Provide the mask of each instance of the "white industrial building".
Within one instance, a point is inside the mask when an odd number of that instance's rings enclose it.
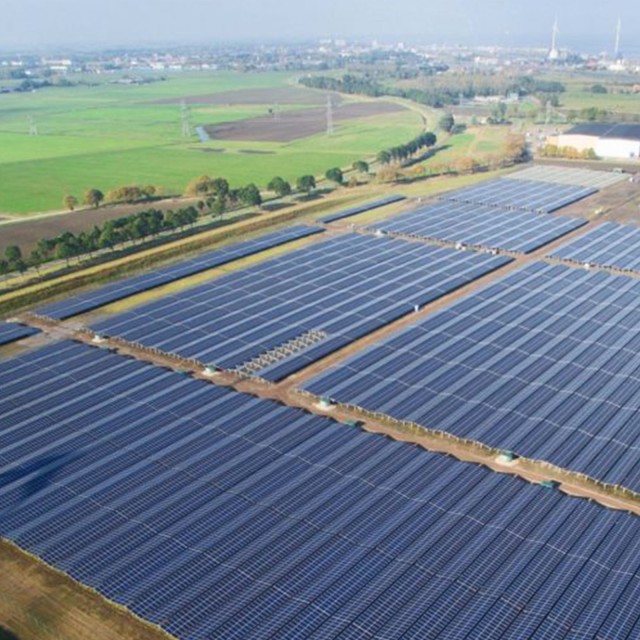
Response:
[[[553,143],[560,147],[571,147],[581,152],[592,148],[596,155],[603,158],[628,159],[640,159],[640,124],[589,123],[577,125],[564,133],[558,135]]]

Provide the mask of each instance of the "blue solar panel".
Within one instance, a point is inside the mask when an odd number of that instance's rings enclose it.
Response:
[[[224,248],[201,254],[196,257],[185,260],[177,264],[155,270],[149,273],[120,280],[93,291],[68,298],[37,309],[37,313],[61,320],[89,311],[130,296],[225,264],[289,242],[323,232],[323,229],[316,227],[294,226]]]
[[[317,220],[317,222],[328,223],[349,217],[391,204],[404,200],[406,197],[402,195],[393,195],[371,202],[322,217]]]
[[[627,271],[640,272],[640,228],[611,222],[607,222],[597,227],[580,237],[562,246],[552,253],[552,257],[582,264],[587,263]]]
[[[245,270],[238,271],[202,285],[165,298],[96,324],[97,331],[229,369],[251,367],[249,373],[257,373],[270,380],[278,380],[328,354],[436,299],[509,262],[509,258],[471,252],[464,252],[394,239],[354,234],[346,234],[317,243]]]
[[[11,343],[36,334],[39,332],[37,329],[17,323],[5,322],[0,321],[0,346]]]
[[[545,213],[549,213],[573,203],[597,192],[595,188],[536,181],[504,178],[500,178],[483,182],[477,185],[443,194],[440,199],[458,202],[500,207],[507,209]]]
[[[0,365],[0,535],[179,638],[325,639],[488,638],[637,638],[638,623],[637,595],[640,588],[640,519],[627,513],[608,509],[412,446],[312,415],[79,344],[63,342]]]
[[[480,205],[449,202],[443,201],[372,225],[372,229],[381,230],[387,233],[459,243],[478,248],[494,248],[527,253],[540,247],[585,224],[586,220],[578,218],[544,216],[537,213],[525,211],[512,211]]]
[[[637,452],[640,447],[640,385],[640,280],[536,262],[343,362],[304,386],[313,393],[475,441],[581,472],[604,482],[640,490],[640,467]]]

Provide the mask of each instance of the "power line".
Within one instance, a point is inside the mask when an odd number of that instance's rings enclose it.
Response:
[[[191,137],[191,133],[190,118],[189,110],[185,100],[181,100],[181,113],[182,135],[183,137],[187,138]]]
[[[333,106],[332,104],[331,95],[327,95],[327,102],[326,121],[327,127],[326,132],[328,136],[333,135],[334,131],[333,114]]]

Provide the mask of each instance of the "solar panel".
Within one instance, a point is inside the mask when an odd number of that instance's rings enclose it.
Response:
[[[552,253],[551,257],[581,264],[586,263],[625,271],[636,272],[640,271],[640,228],[611,222],[607,222],[594,228],[582,236],[560,247]]]
[[[500,208],[480,205],[450,202],[444,201],[409,212],[375,224],[370,228],[388,233],[459,243],[483,249],[492,248],[508,250],[526,253],[534,250],[585,224],[586,220],[578,218],[541,216],[537,213],[505,210]]]
[[[244,270],[239,271],[97,323],[94,330],[229,369],[260,375],[270,380],[279,380],[328,354],[481,276],[509,262],[510,258],[472,252],[464,252],[394,239],[355,234],[345,234],[311,245]]]
[[[0,346],[8,344],[36,334],[39,332],[37,329],[17,323],[0,321]]]
[[[581,169],[548,165],[537,165],[508,175],[508,179],[513,180],[526,180],[596,188],[601,189],[627,179],[626,175],[610,171],[600,171],[585,169]]]
[[[638,279],[539,263],[534,263],[392,336],[331,369],[304,385],[310,392],[501,449],[509,449],[526,456],[589,475],[605,483],[640,490],[640,466],[637,454],[640,443],[640,385],[640,283]]]
[[[295,226],[264,235],[258,238],[236,244],[213,251],[207,252],[173,265],[157,269],[149,273],[122,279],[93,291],[71,297],[39,308],[35,311],[40,314],[61,320],[86,312],[150,289],[199,273],[289,242],[323,232],[320,227]]]
[[[65,342],[0,365],[0,535],[180,639],[231,638],[273,639],[450,638],[636,638],[639,624],[637,598],[640,581],[640,519],[625,512],[612,510],[473,465],[270,402],[82,345]]]
[[[395,203],[406,199],[406,197],[402,195],[393,195],[381,199],[358,206],[340,211],[336,213],[321,217],[316,222],[328,223],[349,217]]]
[[[531,211],[541,213],[549,213],[573,203],[597,192],[596,188],[557,184],[527,180],[514,180],[507,178],[499,178],[481,183],[477,185],[447,193],[441,196],[442,200],[491,206],[523,211]]]

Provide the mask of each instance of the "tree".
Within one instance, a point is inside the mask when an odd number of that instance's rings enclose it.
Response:
[[[8,245],[5,250],[5,257],[10,265],[17,262],[22,259],[22,253],[20,247],[16,245]]]
[[[10,266],[8,261],[3,259],[0,259],[0,274],[3,278],[4,279],[11,271],[12,270]]]
[[[260,206],[262,203],[262,198],[259,190],[255,184],[251,183],[241,190],[240,197],[243,203],[249,206]]]
[[[114,227],[110,224],[106,224],[101,231],[100,235],[98,239],[98,246],[103,249],[106,248],[113,250],[114,246],[118,241],[118,238],[115,231]]]
[[[205,174],[196,178],[189,183],[186,189],[186,195],[195,196],[205,195],[213,192],[214,188],[213,179]]]
[[[138,201],[146,197],[141,188],[136,185],[129,185],[110,190],[107,194],[107,200],[111,202],[127,202],[129,203]]]
[[[296,188],[297,190],[308,194],[316,188],[316,182],[314,176],[310,175],[303,175],[296,180]]]
[[[85,192],[84,198],[84,203],[97,208],[104,199],[104,194],[98,189],[93,188]]]
[[[366,162],[362,160],[358,160],[353,163],[352,168],[356,171],[360,173],[368,173],[369,169],[369,164]]]
[[[40,269],[41,264],[46,260],[42,255],[37,248],[31,251],[29,259],[29,264],[34,267],[39,275]]]
[[[385,165],[390,163],[392,158],[390,152],[386,150],[381,150],[383,151],[378,152],[376,158],[379,163]]]
[[[447,132],[451,132],[455,125],[455,121],[453,115],[450,113],[445,113],[440,119],[438,123],[438,127],[442,130]]]
[[[267,188],[275,193],[279,197],[283,197],[287,196],[291,194],[291,187],[290,183],[283,179],[282,177],[276,176],[268,183]]]
[[[65,234],[59,238],[56,247],[55,257],[60,260],[63,259],[66,261],[67,266],[69,266],[69,262],[71,257],[75,255],[74,247],[72,245],[70,238]]]
[[[598,83],[591,86],[590,91],[595,94],[606,94],[609,92],[608,91],[607,87],[602,84]]]
[[[214,178],[211,183],[211,192],[215,195],[219,197],[226,197],[229,193],[230,188],[229,184],[227,180],[223,178]]]
[[[325,176],[327,179],[339,185],[342,185],[344,177],[341,168],[335,167],[326,171]]]
[[[213,216],[218,216],[221,220],[226,210],[227,202],[225,197],[219,197],[213,200],[210,206]]]
[[[65,207],[71,211],[74,211],[78,203],[78,199],[75,196],[71,195],[66,195],[63,200],[63,203]]]
[[[155,196],[157,192],[157,188],[153,185],[147,185],[141,188],[142,193],[146,198],[146,199],[150,200]]]

